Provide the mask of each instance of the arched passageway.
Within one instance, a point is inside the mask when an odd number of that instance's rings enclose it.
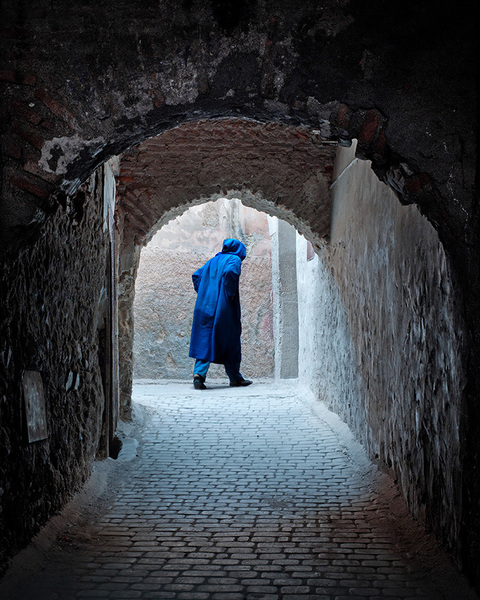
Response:
[[[118,185],[117,221],[120,227],[119,253],[120,325],[120,362],[123,366],[120,373],[121,394],[120,401],[123,412],[128,415],[132,375],[133,311],[134,283],[142,244],[148,241],[157,229],[169,219],[181,213],[190,205],[210,199],[239,197],[247,205],[284,219],[309,236],[318,247],[329,233],[331,213],[330,187],[337,144],[323,140],[318,131],[310,132],[306,129],[273,124],[267,125],[243,119],[223,119],[213,121],[202,121],[184,125],[144,142],[122,156],[119,166]],[[160,181],[168,182],[163,187],[156,184]]]
[[[279,125],[266,126],[247,120],[224,119],[184,125],[141,144],[121,158],[119,169],[119,222],[123,224],[119,253],[120,272],[119,277],[122,300],[119,322],[129,325],[120,331],[121,405],[127,415],[130,409],[131,386],[133,285],[141,245],[163,221],[185,209],[187,189],[191,198],[202,198],[202,194],[240,196],[242,200],[294,224],[316,245],[322,266],[309,274],[300,255],[295,261],[306,282],[298,312],[304,328],[301,363],[303,376],[322,398],[343,415],[369,449],[370,455],[389,468],[393,468],[415,515],[429,514],[439,536],[446,541],[457,538],[461,518],[455,499],[462,477],[460,420],[465,373],[460,360],[465,345],[464,325],[453,289],[453,274],[434,228],[412,207],[402,208],[394,196],[356,156],[356,142],[350,150],[325,143],[316,131]],[[155,181],[170,182],[156,188]],[[317,305],[324,298],[323,311]]]
[[[190,337],[196,296],[192,283],[192,274],[220,251],[226,238],[240,239],[246,245],[247,257],[243,262],[239,290],[241,302],[242,328],[242,361],[248,373],[248,378],[255,380],[274,377],[275,368],[272,302],[272,242],[269,230],[269,221],[266,214],[245,206],[237,199],[222,199],[192,207],[162,227],[142,250],[135,285],[134,313],[133,380],[192,380],[193,361],[189,356]],[[208,374],[209,379],[225,379],[224,366],[211,364]]]
[[[388,13],[352,0],[343,4],[307,2],[299,6],[253,2],[224,8],[210,2],[119,4],[113,14],[107,2],[79,2],[68,11],[40,0],[26,7],[18,1],[2,8],[6,44],[0,78],[4,90],[2,148],[1,244],[3,249],[1,371],[2,528],[5,533],[5,558],[21,546],[88,476],[94,455],[106,454],[115,427],[116,407],[115,341],[117,334],[116,281],[110,277],[118,260],[120,300],[118,322],[121,341],[127,329],[137,249],[156,224],[192,203],[224,193],[220,170],[209,160],[206,169],[191,159],[201,144],[217,126],[224,119],[230,150],[217,153],[238,194],[247,201],[254,193],[256,206],[290,221],[322,251],[322,240],[330,228],[329,187],[333,182],[328,159],[314,160],[317,152],[331,152],[357,138],[357,157],[372,159],[372,168],[404,203],[416,203],[437,231],[447,253],[436,292],[454,298],[459,345],[454,347],[461,369],[441,373],[453,354],[443,346],[425,345],[423,336],[452,335],[451,328],[438,332],[433,314],[416,311],[426,303],[401,281],[404,303],[417,324],[407,339],[432,349],[423,381],[429,382],[415,398],[415,452],[403,452],[400,436],[381,435],[381,421],[361,433],[384,460],[399,472],[412,507],[421,497],[429,522],[454,550],[458,560],[477,582],[480,539],[478,460],[480,455],[478,402],[478,214],[475,191],[475,63],[473,22],[466,13],[453,15],[435,3],[394,2]],[[181,143],[181,133],[189,132],[176,165],[189,165],[196,177],[193,189],[165,188],[165,182],[174,181],[175,164],[150,188],[141,181],[118,180],[119,200],[116,240],[112,217],[114,178],[106,159],[127,152],[123,166],[147,149],[157,135]],[[265,171],[257,161],[256,182],[247,178],[246,154],[229,163],[237,131],[244,141],[251,131],[259,133],[249,141],[254,147],[264,134],[272,142],[283,140]],[[444,480],[445,463],[431,458],[448,455],[450,439],[440,433],[446,429],[460,438],[453,455],[461,458],[462,474],[454,488]],[[388,345],[381,361],[353,363],[370,371],[369,390],[376,390],[376,381],[394,381]],[[129,395],[128,344],[120,346],[120,362],[128,368],[119,377],[124,409]],[[366,302],[349,306],[365,315],[372,307],[371,298],[360,286],[353,292]],[[411,429],[402,409],[386,421],[405,432]],[[458,381],[459,396],[450,397],[450,380]],[[165,190],[150,202],[147,190]],[[390,299],[382,294],[378,304],[382,311]],[[442,19],[448,16],[449,30],[445,37]],[[376,410],[374,403],[364,402],[365,411]],[[386,401],[388,407],[411,406]],[[439,377],[429,378],[432,365]],[[427,397],[428,411],[419,408]],[[382,269],[390,268],[385,254]]]

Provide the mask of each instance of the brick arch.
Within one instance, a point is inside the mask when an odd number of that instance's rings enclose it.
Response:
[[[157,93],[148,88],[138,100],[139,105],[148,98],[149,107],[140,115],[124,106],[116,121],[107,118],[94,133],[90,124],[82,123],[77,112],[89,114],[85,104],[70,106],[66,98],[53,93],[32,75],[6,71],[0,77],[22,87],[21,99],[14,97],[9,105],[9,125],[3,139],[3,149],[6,160],[3,172],[4,190],[0,203],[3,216],[0,226],[0,252],[7,247],[16,248],[27,242],[64,201],[63,197],[74,193],[100,165],[113,156],[125,153],[124,165],[133,157],[154,147],[157,140],[174,140],[177,134],[191,132],[193,145],[198,143],[209,122],[216,123],[222,121],[237,135],[249,130],[249,123],[263,124],[263,141],[269,131],[296,131],[290,143],[287,139],[277,145],[280,153],[294,147],[306,153],[308,144],[316,148],[309,159],[324,152],[338,144],[349,146],[353,138],[357,140],[357,158],[370,160],[377,176],[391,187],[403,204],[416,204],[436,229],[453,259],[461,277],[469,280],[471,244],[464,241],[475,229],[471,214],[461,208],[462,198],[468,195],[470,176],[467,165],[463,172],[465,176],[456,188],[455,204],[450,199],[457,175],[450,172],[449,181],[445,179],[446,165],[420,159],[425,152],[423,143],[412,140],[412,154],[407,157],[394,150],[395,136],[389,133],[390,116],[374,106],[363,108],[335,100],[321,103],[312,95],[299,102],[294,91],[285,103],[262,98],[258,103],[243,99],[233,102],[224,96],[207,101],[200,95],[187,107],[181,102],[166,106],[164,101],[150,100]],[[311,202],[308,191],[300,198],[287,198],[283,192],[274,196],[271,189],[264,195],[266,211],[275,214],[279,210],[284,218],[311,237],[327,235],[328,201],[310,225],[302,216],[294,217],[291,209],[309,213]],[[221,189],[241,191],[247,203],[249,194],[244,180]],[[312,168],[311,190],[328,184],[328,173],[324,173],[317,182]],[[172,86],[183,89],[185,73],[179,72]],[[238,55],[229,69],[240,68],[244,55]],[[140,218],[137,224],[139,237],[146,235],[145,227]],[[262,195],[259,190],[251,191],[257,206]],[[212,190],[208,197],[219,197],[220,193]],[[405,118],[400,114],[393,116],[395,120]],[[431,174],[422,167],[432,167]],[[306,141],[302,148],[302,135]]]
[[[125,233],[139,244],[145,243],[165,221],[176,216],[193,204],[224,197],[239,197],[248,205],[291,222],[300,231],[317,240],[329,235],[331,209],[330,190],[337,144],[322,138],[318,131],[272,123],[266,124],[250,120],[229,118],[187,123],[148,140],[128,151],[121,157],[117,189],[117,210],[124,222]]]
[[[464,512],[478,551],[480,524],[476,502],[480,494],[477,472],[480,453],[478,391],[480,384],[478,357],[480,343],[478,210],[476,199],[475,83],[477,71],[476,54],[471,50],[478,33],[469,11],[453,11],[430,0],[390,3],[388,11],[379,10],[379,4],[348,0],[243,3],[233,20],[209,0],[120,3],[80,0],[65,8],[58,2],[12,0],[2,6],[1,120],[2,190],[0,209],[0,246],[6,248],[27,242],[30,234],[47,221],[46,232],[52,232],[52,212],[61,213],[61,194],[73,192],[103,162],[159,134],[201,119],[242,117],[263,122],[319,130],[323,139],[348,144],[353,137],[359,140],[360,157],[371,159],[375,173],[392,187],[403,202],[415,202],[435,226],[453,261],[460,287],[459,300],[469,331],[468,381],[465,391],[464,423],[468,423],[464,496],[468,501]],[[478,560],[470,567],[480,577]],[[134,234],[148,235],[148,225]],[[68,245],[59,233],[59,247]]]
[[[247,205],[285,220],[318,245],[329,235],[331,211],[330,186],[332,182],[333,168],[338,143],[322,138],[320,131],[276,123],[263,123],[249,119],[226,118],[186,123],[147,140],[129,150],[120,157],[117,180],[117,223],[120,234],[119,247],[119,286],[120,402],[124,416],[129,414],[133,371],[133,306],[135,281],[141,249],[161,226],[193,205],[225,197],[238,197]]]
[[[263,132],[256,142],[265,144],[269,135],[278,152],[286,152],[288,156],[294,148],[308,154],[313,165],[316,157],[323,164],[322,152],[327,153],[328,144],[350,145],[352,139],[358,139],[357,154],[361,159],[369,159],[382,177],[387,173],[388,182],[404,202],[420,201],[424,189],[430,182],[429,176],[403,166],[399,171],[397,156],[394,161],[384,133],[388,120],[376,109],[354,109],[335,101],[322,105],[311,98],[293,118],[290,113],[297,100],[281,108],[262,105],[254,109],[250,105],[234,109],[223,99],[215,103],[215,109],[204,109],[201,101],[192,105],[189,110],[178,114],[167,107],[153,105],[144,116],[124,119],[120,128],[107,136],[105,131],[94,137],[89,136],[88,126],[84,128],[64,98],[60,99],[39,85],[35,77],[21,76],[15,72],[3,72],[0,77],[25,86],[22,92],[22,100],[15,98],[10,104],[10,129],[4,139],[4,153],[7,158],[4,172],[5,192],[2,198],[6,218],[0,225],[4,242],[17,244],[27,239],[35,225],[40,226],[58,208],[57,198],[76,193],[79,186],[89,178],[96,169],[112,156],[126,153],[122,164],[127,165],[129,158],[151,151],[162,143],[169,144],[181,143],[181,134],[192,135],[191,144],[200,144],[196,153],[204,151],[208,132],[208,122],[222,122],[232,135],[232,141],[250,135],[252,142],[255,135],[253,122]],[[232,185],[245,191],[245,179]],[[218,134],[213,141],[220,149],[222,142]],[[275,132],[284,132],[283,139],[275,140]],[[282,194],[279,188],[276,197],[282,202]],[[287,131],[294,132],[289,141]],[[323,179],[328,185],[328,172]],[[272,154],[265,150],[267,160]],[[298,198],[292,202],[298,207]],[[213,129],[221,130],[216,124]],[[302,198],[308,200],[308,193]],[[194,114],[201,117],[193,119]]]
[[[449,36],[439,35],[432,14],[440,18],[437,5],[406,2],[384,14],[374,5],[366,7],[353,0],[340,4],[335,0],[302,4],[250,2],[237,8],[234,20],[214,3],[206,1],[120,4],[112,12],[110,3],[80,1],[64,12],[59,5],[34,2],[26,12],[22,2],[15,0],[2,10],[5,65],[0,70],[0,83],[4,91],[2,150],[6,159],[0,233],[5,245],[19,242],[28,236],[28,224],[42,223],[56,207],[52,195],[60,190],[71,194],[104,161],[168,129],[193,120],[235,116],[320,129],[324,138],[345,143],[358,138],[360,157],[370,158],[378,175],[394,189],[403,202],[416,202],[439,230],[442,239],[453,246],[465,237],[465,219],[461,208],[467,205],[472,191],[473,149],[471,94],[467,93],[469,69],[475,58],[465,43],[465,24],[449,22]],[[447,141],[445,148],[433,138],[437,135]],[[431,77],[431,68],[441,64]]]

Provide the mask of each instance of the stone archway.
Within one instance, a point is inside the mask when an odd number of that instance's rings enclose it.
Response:
[[[356,307],[346,318],[357,333],[356,347],[349,357],[349,370],[360,373],[362,391],[345,407],[340,401],[336,409],[347,416],[353,411],[362,416],[348,421],[358,425],[359,434],[383,465],[400,471],[403,490],[417,514],[431,510],[438,496],[442,497],[442,507],[437,509],[437,531],[454,547],[461,517],[455,502],[450,502],[460,478],[460,434],[456,429],[461,412],[463,377],[461,362],[455,354],[465,352],[462,318],[452,317],[458,306],[450,279],[451,273],[433,228],[427,229],[416,211],[409,220],[402,214],[397,221],[377,222],[374,213],[358,214],[362,225],[353,236],[366,238],[359,262],[365,261],[365,273],[357,273],[358,281],[348,281],[355,271],[341,265],[353,240],[336,233],[335,246],[328,250],[325,269],[335,278],[347,278],[330,284],[334,288],[350,288],[352,299],[342,298],[331,314],[332,320],[339,320],[345,303]],[[317,132],[275,124],[266,125],[240,119],[220,120],[184,125],[147,141],[127,153],[120,162],[118,210],[118,222],[121,232],[120,263],[127,267],[119,272],[122,295],[121,323],[128,324],[121,332],[121,363],[124,367],[122,382],[122,406],[128,416],[131,390],[131,315],[136,267],[141,245],[159,225],[194,203],[225,195],[239,196],[254,206],[292,223],[320,249],[325,247],[330,233],[332,190],[356,168],[355,148],[337,154],[337,147],[321,139]],[[369,195],[390,201],[384,190],[377,192],[378,180],[363,162],[370,174],[346,184],[339,195],[357,197],[357,211],[369,204]],[[418,426],[407,416],[395,425],[394,412],[416,410],[420,416],[426,405],[431,414],[417,417],[428,432],[422,448],[429,448],[423,465],[410,463],[410,456],[419,453],[411,433]],[[417,391],[405,393],[397,384],[398,393],[388,386],[403,369],[405,378],[415,371],[421,398],[415,401]],[[452,372],[447,394],[425,391],[425,378],[438,389],[443,362]],[[394,257],[404,243],[418,246],[419,262],[409,254],[410,267],[402,257],[397,264]],[[437,418],[436,402],[449,404],[452,420]],[[444,292],[434,291],[436,276],[428,271],[427,264],[442,274]],[[450,458],[438,451],[437,437],[449,438]],[[389,291],[384,298],[380,292],[375,315],[368,313],[377,302],[376,293],[388,279]],[[432,321],[425,332],[425,319],[417,299],[423,296],[423,303]],[[442,460],[455,464],[444,475],[437,467]],[[428,473],[429,481],[413,483],[419,472]],[[381,257],[380,262],[368,259],[368,250],[374,250]],[[398,407],[388,405],[388,398],[402,397]],[[414,356],[422,363],[416,371],[409,362]],[[393,306],[404,306],[398,312],[390,317]],[[402,227],[408,222],[412,237]],[[394,280],[396,271],[406,280]],[[443,346],[435,358],[437,342]],[[433,332],[438,323],[442,331]],[[355,383],[358,373],[349,379]],[[448,315],[437,319],[436,313]],[[365,305],[364,295],[371,298]],[[412,273],[417,268],[418,280]],[[430,355],[423,350],[431,347]]]
[[[77,405],[68,401],[71,395],[100,389],[95,356],[96,308],[102,301],[104,266],[95,253],[103,245],[99,173],[91,174],[107,160],[157,135],[203,119],[241,118],[320,131],[322,139],[347,145],[356,137],[359,157],[371,159],[373,168],[404,203],[416,203],[436,228],[454,266],[454,287],[466,324],[468,354],[464,361],[467,374],[460,430],[465,441],[461,539],[466,567],[479,579],[480,535],[478,462],[480,458],[478,389],[480,381],[477,359],[479,348],[479,259],[475,123],[476,30],[468,10],[450,14],[450,7],[409,1],[390,4],[388,12],[355,0],[301,3],[211,2],[120,3],[114,12],[105,0],[77,2],[66,11],[57,3],[13,1],[2,8],[4,50],[0,81],[3,87],[2,182],[0,237],[5,262],[2,280],[2,351],[6,368],[0,375],[2,402],[2,450],[10,475],[16,471],[12,456],[25,467],[25,482],[33,472],[32,485],[17,489],[30,523],[18,525],[24,537],[35,530],[85,477],[95,451],[73,428],[76,452],[66,443],[61,423],[51,420],[57,438],[52,447],[35,453],[22,447],[21,372],[28,364],[46,366],[53,413],[66,423],[70,417],[85,426],[93,409],[86,397]],[[289,217],[303,211],[303,200],[291,211],[266,194],[271,211],[284,210]],[[139,228],[125,246],[148,234],[148,222],[142,226],[140,214],[135,220]],[[71,364],[83,375],[71,387]],[[42,497],[43,481],[51,481],[51,497]],[[128,252],[121,257],[121,270],[131,268]],[[248,185],[239,187],[247,197]],[[302,217],[299,227],[309,227]]]
[[[134,313],[133,380],[164,380],[191,381],[193,362],[188,355],[195,297],[191,276],[194,271],[220,251],[224,239],[233,237],[243,241],[247,250],[247,259],[243,262],[240,289],[242,324],[242,367],[246,377],[255,381],[269,380],[274,376],[275,368],[273,313],[272,306],[275,295],[272,288],[273,242],[269,225],[271,219],[264,213],[243,205],[240,199],[222,199],[192,207],[163,226],[142,250],[135,285]],[[215,364],[210,366],[208,376],[210,381],[223,382],[225,375],[224,367]]]
[[[323,140],[318,131],[276,124],[264,124],[244,119],[222,119],[185,124],[146,141],[124,154],[120,161],[117,191],[117,222],[120,232],[119,249],[120,329],[119,334],[120,356],[120,402],[122,414],[129,415],[132,382],[133,314],[134,283],[142,244],[146,243],[162,224],[181,213],[190,205],[223,197],[240,197],[243,203],[285,220],[319,246],[329,233],[331,213],[330,187],[337,144]]]
[[[54,4],[47,8],[37,1],[26,12],[20,1],[3,8],[5,28],[5,67],[0,76],[5,89],[4,182],[2,236],[3,244],[20,244],[53,210],[51,194],[61,190],[72,194],[104,160],[176,125],[202,119],[238,116],[264,121],[306,126],[321,131],[323,138],[347,143],[356,137],[360,156],[372,159],[375,172],[406,202],[416,202],[435,225],[453,255],[460,239],[473,235],[475,227],[459,208],[469,209],[474,182],[474,133],[471,126],[474,102],[475,56],[471,51],[469,33],[475,33],[467,15],[453,17],[432,2],[391,5],[387,13],[351,0],[340,5],[334,0],[321,4],[306,1],[301,7],[275,3],[218,4],[203,1],[163,3],[154,10],[151,6],[118,6],[112,14],[109,4],[102,0],[94,4],[80,2],[66,13]],[[443,18],[448,18],[449,36],[443,35]]]

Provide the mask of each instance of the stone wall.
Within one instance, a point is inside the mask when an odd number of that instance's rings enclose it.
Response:
[[[346,141],[359,138],[359,151],[405,200],[418,202],[453,247],[476,229],[465,226],[471,208],[475,174],[475,81],[478,69],[474,49],[478,33],[468,11],[452,11],[448,3],[407,0],[389,4],[389,11],[355,0],[292,3],[250,1],[237,4],[203,1],[117,2],[113,11],[111,2],[79,0],[65,10],[62,4],[41,0],[2,2],[2,65],[0,79],[4,101],[1,108],[4,193],[1,198],[0,246],[26,240],[25,232],[14,229],[19,222],[26,226],[35,214],[46,217],[50,192],[62,189],[72,192],[104,161],[163,131],[194,120],[233,116],[305,126],[319,131],[325,139]]]
[[[79,487],[90,473],[93,459],[106,444],[102,436],[104,351],[104,333],[106,258],[106,235],[102,213],[103,173],[101,168],[72,198],[60,197],[51,207],[53,215],[32,245],[18,254],[9,258],[1,273],[0,296],[0,355],[3,367],[0,373],[0,572],[4,567],[9,556],[22,547]],[[39,372],[43,386],[46,406],[46,438],[31,442],[27,432],[27,416],[22,385],[25,370]]]
[[[188,357],[193,310],[196,297],[191,280],[192,273],[220,250],[225,238],[236,237],[247,245],[247,258],[243,261],[240,287],[242,314],[242,367],[246,375],[257,378],[273,376],[272,308],[271,301],[272,280],[270,243],[266,215],[243,206],[239,200],[220,200],[192,208],[163,227],[142,251],[135,287],[134,318],[134,377],[138,379],[191,379],[193,360]],[[223,366],[211,365],[208,378],[217,377],[226,378]]]
[[[319,131],[270,123],[266,124],[239,118],[196,121],[175,127],[136,146],[121,156],[117,190],[116,220],[119,244],[119,311],[120,401],[122,417],[129,418],[131,411],[131,392],[133,373],[133,315],[134,287],[141,247],[150,240],[158,229],[193,206],[222,198],[241,199],[243,204],[287,220],[313,239],[320,240],[330,230],[331,206],[329,189],[336,149],[335,144],[325,143]]]
[[[319,397],[343,417],[366,447],[371,457],[385,468],[392,469],[413,513],[428,520],[442,540],[447,542],[459,556],[458,540],[462,515],[462,449],[461,429],[462,395],[465,382],[462,361],[464,354],[464,331],[458,308],[448,260],[433,228],[415,207],[403,207],[384,184],[380,183],[366,162],[355,159],[353,149],[342,149],[337,160],[333,194],[334,208],[330,241],[313,261],[306,261],[306,241],[299,236],[297,263],[299,282],[300,322],[300,378],[315,389]]]
[[[107,158],[121,153],[162,132],[173,131],[180,125],[222,118],[252,119],[268,126],[280,123],[299,126],[331,143],[359,138],[358,157],[372,159],[372,167],[405,203],[416,203],[439,233],[462,287],[469,353],[464,363],[467,374],[462,418],[465,435],[463,492],[463,548],[468,571],[480,583],[480,477],[480,419],[478,354],[480,350],[480,261],[477,160],[477,56],[474,49],[479,32],[469,10],[453,10],[449,3],[406,1],[392,3],[383,11],[379,4],[356,1],[250,2],[237,4],[199,1],[118,2],[113,11],[111,2],[82,0],[65,7],[59,2],[13,0],[2,4],[1,124],[2,190],[0,201],[0,252],[14,248],[23,254],[52,215],[51,195],[62,190],[72,194]],[[120,255],[120,289],[129,292],[120,296],[120,348],[126,367],[119,377],[123,400],[128,401],[131,370],[130,351],[121,332],[128,329],[135,265],[135,241],[130,239]],[[309,184],[305,194],[294,197],[272,196],[264,199],[284,211],[291,224],[323,222]],[[16,274],[10,267],[15,258],[3,259],[8,289],[17,289]],[[126,223],[139,204],[135,194],[121,219]],[[193,147],[202,136],[202,128],[192,127],[187,135]],[[167,199],[155,221],[182,203]],[[269,165],[259,160],[256,172],[268,183]],[[296,153],[295,145],[280,152],[287,167]],[[216,149],[205,157],[207,172],[215,171]],[[150,230],[141,213],[134,220],[144,237]],[[58,254],[69,257],[68,240],[58,244]],[[57,270],[59,279],[72,268],[68,263]],[[328,234],[311,225],[312,236]],[[182,196],[182,202],[193,202],[197,195]],[[176,169],[186,170],[181,155]],[[198,180],[199,187],[218,183]],[[80,338],[89,337],[88,322]],[[230,148],[236,146],[233,127]],[[39,281],[39,295],[45,289]]]

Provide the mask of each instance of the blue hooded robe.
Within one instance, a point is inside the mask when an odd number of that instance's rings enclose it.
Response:
[[[197,296],[194,312],[191,336],[189,356],[195,358],[220,364],[241,362],[241,315],[239,293],[239,279],[241,272],[241,264],[246,255],[246,248],[243,243],[235,239],[231,238],[224,240],[222,252],[217,254],[191,276]]]

